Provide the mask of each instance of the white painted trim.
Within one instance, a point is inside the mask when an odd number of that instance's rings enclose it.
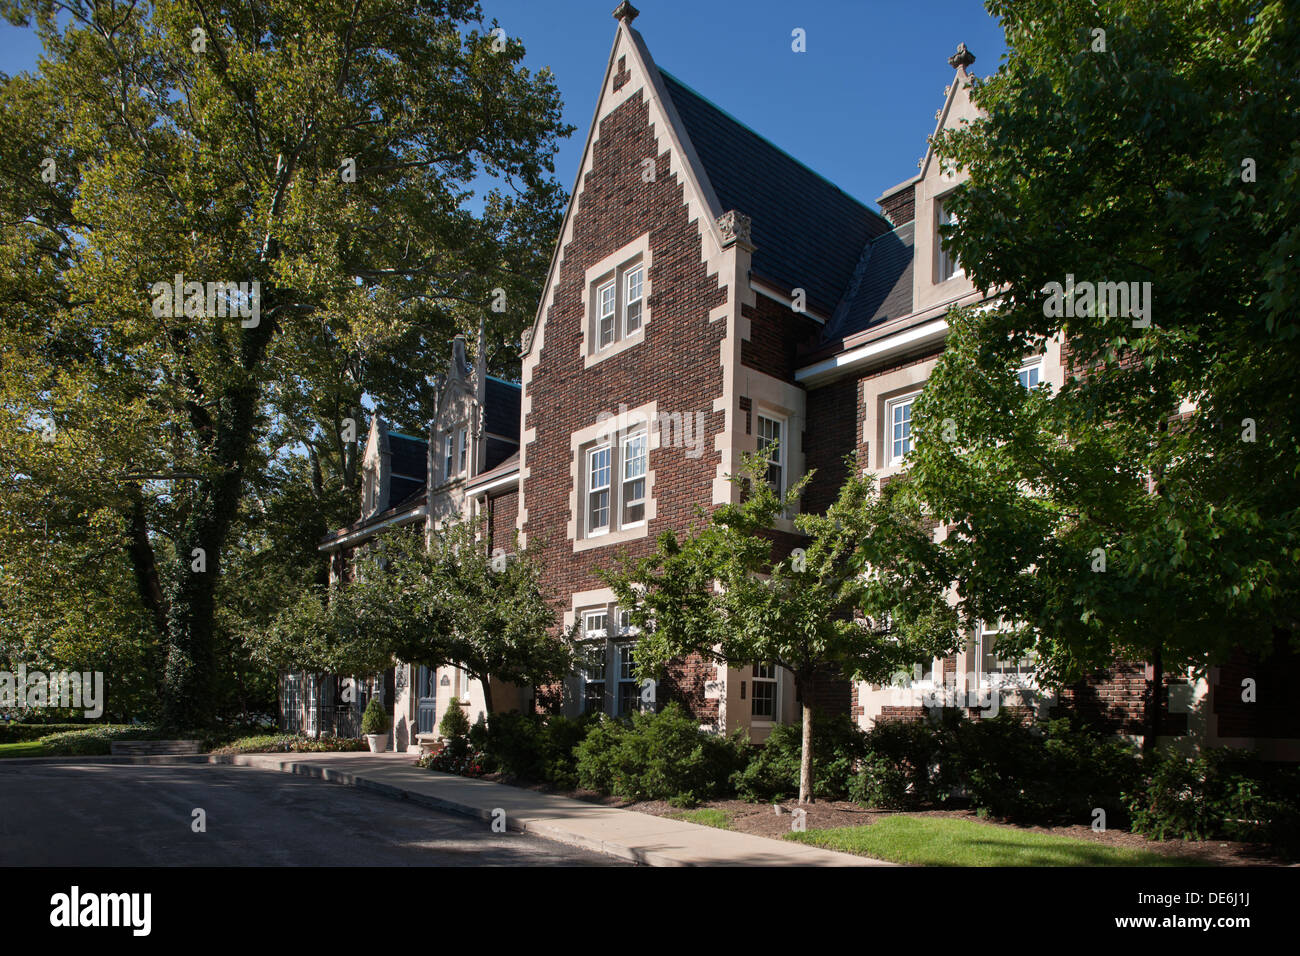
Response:
[[[387,528],[400,526],[424,519],[427,514],[427,505],[421,505],[411,511],[388,519],[375,525],[356,530],[336,539],[318,546],[319,551],[330,552],[339,550],[354,542],[368,538]]]
[[[865,366],[875,363],[884,363],[908,351],[944,341],[949,329],[946,319],[940,318],[913,327],[896,335],[887,337],[839,354],[810,366],[796,370],[795,380],[807,386],[820,385],[841,373],[851,370],[860,370]]]

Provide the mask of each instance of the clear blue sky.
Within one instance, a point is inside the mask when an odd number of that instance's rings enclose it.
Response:
[[[964,41],[978,59],[972,71],[982,76],[995,71],[1006,49],[1001,30],[978,0],[648,0],[632,0],[642,13],[635,23],[659,65],[849,193],[870,204],[886,188],[914,174],[952,72],[945,59]],[[557,176],[567,189],[572,186],[615,30],[611,12],[619,0],[481,0],[486,19],[496,18],[509,35],[524,40],[529,68],[552,67],[563,97],[566,120],[578,128],[557,157]],[[31,34],[0,22],[0,72],[13,73],[33,68],[40,48]],[[806,30],[807,53],[791,52],[791,30]]]

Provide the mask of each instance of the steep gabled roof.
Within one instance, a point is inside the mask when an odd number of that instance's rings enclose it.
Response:
[[[486,432],[512,439],[517,442],[519,437],[520,419],[521,386],[490,376],[486,376],[485,387],[484,428]]]
[[[867,242],[891,229],[883,217],[802,164],[660,68],[659,74],[723,211],[735,209],[751,218],[755,252],[751,261],[754,274],[785,289],[804,288],[809,308],[829,316],[841,299]]]

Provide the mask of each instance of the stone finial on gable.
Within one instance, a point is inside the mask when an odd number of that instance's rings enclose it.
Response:
[[[967,68],[974,63],[976,59],[963,42],[958,45],[956,53],[948,58],[949,65],[954,69]]]
[[[752,251],[753,247],[751,239],[751,218],[736,210],[729,210],[721,215],[717,221],[722,237],[724,248],[737,243],[748,248]]]
[[[639,11],[627,0],[623,0],[612,14],[614,18],[629,25],[639,15]]]

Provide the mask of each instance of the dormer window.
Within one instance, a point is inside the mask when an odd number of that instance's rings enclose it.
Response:
[[[947,225],[956,225],[958,220],[949,207],[947,197],[935,201],[936,217],[935,246],[937,253],[937,281],[942,282],[964,274],[956,254],[944,248],[942,236],[938,228]]]

